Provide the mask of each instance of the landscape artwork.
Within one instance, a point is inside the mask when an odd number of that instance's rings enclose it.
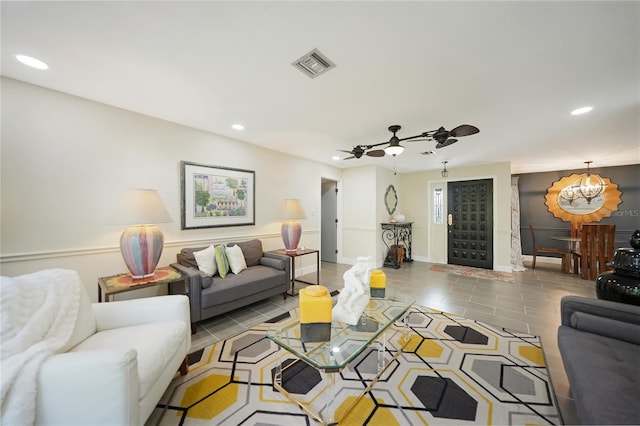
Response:
[[[253,225],[255,224],[255,207],[254,203],[255,195],[255,171],[245,170],[191,163],[182,161],[181,165],[182,215],[182,229]]]

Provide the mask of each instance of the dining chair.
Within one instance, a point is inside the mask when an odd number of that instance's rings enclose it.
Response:
[[[600,273],[611,269],[607,264],[612,260],[615,249],[615,233],[616,225],[612,224],[585,224],[582,226],[580,247],[580,271],[582,279],[589,280],[595,280]]]
[[[580,243],[576,242],[571,244],[571,254],[573,265],[573,273],[578,274],[580,269],[581,258]],[[581,222],[571,222],[570,231],[570,237],[580,239],[583,223]]]
[[[536,258],[539,252],[540,253],[557,254],[562,255],[562,271],[568,273],[571,259],[571,250],[564,248],[559,248],[541,247],[537,246],[535,234],[531,223],[529,222],[529,227],[531,234],[533,248],[532,265],[532,269],[535,269],[536,265]]]

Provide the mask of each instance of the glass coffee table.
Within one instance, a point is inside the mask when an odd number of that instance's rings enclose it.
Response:
[[[409,330],[405,322],[407,312],[416,299],[400,294],[387,291],[385,298],[372,298],[357,324],[353,326],[336,321],[331,323],[331,340],[327,342],[301,342],[299,315],[298,309],[292,310],[292,318],[269,327],[267,337],[296,357],[296,361],[284,366],[278,364],[274,377],[274,387],[292,401],[296,403],[309,415],[323,424],[337,424],[375,384],[386,369],[399,355],[409,339]],[[336,418],[336,403],[335,374],[341,372],[368,347],[377,341],[378,350],[377,374],[372,378],[359,396]],[[286,389],[287,376],[286,371],[301,361],[323,373],[328,381],[327,389],[321,396],[308,403]],[[388,351],[387,345],[386,332],[396,321],[402,332],[397,349]]]

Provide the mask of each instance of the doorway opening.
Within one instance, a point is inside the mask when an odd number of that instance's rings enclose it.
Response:
[[[338,223],[337,208],[337,204],[338,189],[336,181],[323,178],[321,184],[321,251],[321,261],[326,262],[337,263],[338,244],[337,229]]]

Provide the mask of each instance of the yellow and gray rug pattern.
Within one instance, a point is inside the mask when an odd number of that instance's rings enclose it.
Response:
[[[382,375],[380,379],[339,424],[344,425],[506,425],[561,424],[560,418],[539,338],[533,335],[495,327],[459,316],[415,305],[410,309],[407,319],[411,337],[399,356]],[[184,377],[176,377],[146,424],[167,425],[312,425],[316,422],[273,387],[273,376],[277,365],[288,365],[296,358],[264,336],[270,323],[265,323],[190,355],[190,372]],[[377,372],[378,348],[374,344],[338,374],[334,374],[337,403],[332,406],[337,417],[367,385]],[[304,401],[312,401],[328,390],[328,376],[303,363],[298,363],[284,379],[286,389]],[[401,337],[400,327],[392,327],[387,333],[387,351],[397,350]]]

